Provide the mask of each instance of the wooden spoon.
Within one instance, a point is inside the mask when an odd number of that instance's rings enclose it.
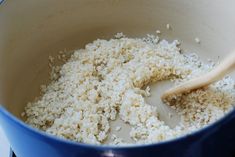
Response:
[[[167,97],[183,93],[200,88],[207,86],[221,79],[227,74],[231,72],[231,71],[235,69],[235,51],[224,58],[219,65],[209,72],[198,77],[188,81],[178,86],[172,88],[163,93],[162,97],[162,100],[166,99]]]

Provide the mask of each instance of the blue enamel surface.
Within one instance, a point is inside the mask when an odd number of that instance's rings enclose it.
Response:
[[[103,156],[132,157],[130,156],[139,157],[145,156],[154,157],[158,156],[161,157],[206,157],[210,156],[217,157],[232,157],[235,153],[235,110],[214,124],[207,127],[193,134],[170,141],[157,144],[153,144],[142,146],[117,147],[105,146],[98,146],[79,143],[72,142],[49,135],[30,127],[19,120],[12,115],[2,106],[0,108],[0,123],[4,130],[9,140],[14,151],[18,157],[43,157],[41,156],[50,157],[77,157],[90,156],[94,157]]]
[[[0,6],[4,1],[5,0],[0,0]]]

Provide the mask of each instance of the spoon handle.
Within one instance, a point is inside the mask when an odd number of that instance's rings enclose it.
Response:
[[[235,51],[232,53],[231,53],[222,60],[221,63],[212,70],[211,71],[196,78],[190,80],[178,86],[172,88],[163,93],[163,94],[161,98],[164,99],[168,97],[169,96],[182,93],[196,89],[206,86],[217,81],[221,79],[227,74],[234,70],[235,68]]]

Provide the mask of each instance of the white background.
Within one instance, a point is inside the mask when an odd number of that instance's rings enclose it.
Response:
[[[4,134],[2,129],[1,128],[0,126],[0,157],[9,157],[10,148],[7,140]]]

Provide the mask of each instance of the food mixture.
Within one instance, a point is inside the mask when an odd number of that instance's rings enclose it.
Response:
[[[230,77],[226,77],[222,80],[212,85],[205,89],[201,89],[176,97],[172,100],[166,103],[172,107],[181,117],[181,121],[176,127],[172,128],[159,119],[158,107],[146,103],[145,98],[151,95],[151,89],[148,85],[151,83],[157,83],[163,80],[172,80],[176,85],[209,71],[216,65],[211,62],[204,64],[196,54],[191,53],[181,53],[179,46],[180,43],[176,40],[171,43],[165,40],[160,40],[158,36],[152,35],[148,35],[144,38],[127,38],[122,33],[118,33],[114,39],[106,40],[98,39],[86,45],[84,49],[76,50],[63,66],[52,66],[52,73],[51,71],[52,82],[48,85],[42,85],[42,95],[36,100],[27,104],[25,111],[26,123],[50,134],[74,141],[93,144],[104,144],[108,137],[112,136],[113,141],[109,143],[116,145],[139,144],[152,143],[172,139],[190,133],[211,123],[219,119],[233,108],[235,92],[234,87],[234,82]],[[131,130],[128,134],[134,142],[128,142],[124,139],[115,135],[110,135],[110,130],[114,129],[117,131],[122,130],[120,126],[111,129],[110,123],[118,117],[126,123],[131,126]],[[54,62],[51,56],[49,61]]]

